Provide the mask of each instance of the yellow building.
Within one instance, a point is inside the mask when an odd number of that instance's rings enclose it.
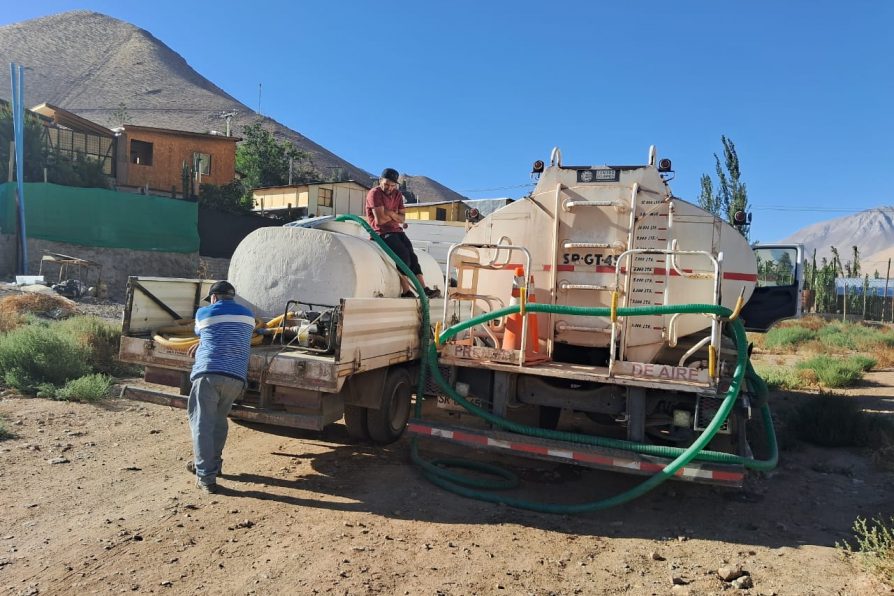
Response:
[[[405,211],[406,219],[410,220],[463,222],[467,220],[466,213],[468,207],[463,201],[441,201],[439,202],[405,204]]]
[[[296,217],[312,217],[330,215],[352,214],[360,216],[365,216],[364,207],[366,195],[370,187],[354,181],[326,182],[259,188],[253,190],[253,210],[262,214],[291,212]]]

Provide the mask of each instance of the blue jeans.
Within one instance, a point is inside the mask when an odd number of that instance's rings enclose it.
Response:
[[[204,484],[214,484],[221,469],[222,455],[228,432],[228,423],[227,416],[234,401],[240,397],[246,385],[243,381],[222,375],[214,374],[206,374],[198,377],[193,381],[187,405],[187,412],[193,441],[194,463],[198,481]]]

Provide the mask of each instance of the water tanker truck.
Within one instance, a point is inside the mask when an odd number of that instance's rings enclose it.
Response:
[[[235,418],[316,430],[342,419],[351,438],[382,443],[394,442],[405,432],[469,447],[635,474],[658,475],[706,483],[741,486],[747,468],[767,469],[775,465],[775,441],[764,385],[749,364],[744,329],[765,330],[777,320],[800,315],[801,247],[776,245],[751,247],[740,231],[714,215],[674,196],[667,182],[673,175],[670,160],[658,158],[652,147],[645,165],[565,165],[557,148],[547,162],[534,162],[534,191],[470,225],[463,241],[449,249],[446,272],[421,252],[422,272],[444,292],[440,300],[400,299],[399,268],[384,243],[356,216],[322,218],[254,231],[241,242],[231,260],[228,277],[258,319],[246,395],[230,415]],[[124,396],[184,408],[192,362],[183,347],[192,340],[189,321],[213,280],[133,278],[129,282],[120,360],[144,365],[148,382],[179,387],[179,392],[142,384],[125,387]]]

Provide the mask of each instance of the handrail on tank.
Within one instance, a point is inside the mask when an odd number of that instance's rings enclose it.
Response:
[[[550,157],[550,166],[556,166],[561,167],[561,162],[562,156],[561,151],[557,146],[552,149]]]
[[[493,257],[487,265],[487,267],[491,267],[497,269],[501,269],[508,265],[511,260],[511,251],[507,251],[507,257],[506,262],[498,265],[497,262],[500,253],[500,249],[498,248],[496,249]],[[502,244],[504,239],[511,241],[511,239],[504,235],[498,240],[496,246],[500,247],[505,245]]]
[[[717,259],[706,251],[686,251],[662,249],[630,249],[620,254],[615,263],[615,285],[620,288],[620,267],[623,260],[627,256],[627,272],[629,277],[633,255],[642,254],[687,255],[699,255],[706,256],[711,262],[714,268],[714,304],[719,304],[720,288],[720,267]],[[612,375],[616,353],[617,327],[613,322],[612,331],[612,338],[610,346],[609,375]],[[712,323],[712,346],[716,344],[719,339],[719,333],[715,336],[714,327],[719,322],[715,319]],[[624,302],[629,305],[629,291]]]
[[[445,296],[441,323],[443,328],[447,328],[447,322],[449,295],[449,276],[452,264],[452,257],[456,249],[463,248],[508,250],[510,254],[514,251],[518,251],[524,254],[525,261],[524,272],[524,296],[523,300],[527,300],[529,289],[529,281],[532,274],[531,268],[532,258],[530,252],[526,247],[514,245],[503,245],[468,243],[453,244],[448,250],[445,279],[445,286],[448,290]],[[528,317],[526,313],[522,317],[521,342],[520,347],[519,366],[523,366],[525,360],[527,345]]]
[[[648,157],[648,166],[654,166],[656,161],[657,153],[657,149],[655,145],[650,145]]]
[[[613,207],[620,212],[627,210],[627,205],[620,201],[602,200],[576,200],[567,198],[562,201],[562,210],[569,213],[573,207]]]

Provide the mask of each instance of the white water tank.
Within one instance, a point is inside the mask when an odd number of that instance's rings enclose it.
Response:
[[[307,304],[335,306],[343,298],[400,297],[400,286],[397,268],[387,255],[371,241],[358,225],[345,222],[328,222],[319,228],[291,227],[268,227],[255,230],[239,244],[230,261],[228,280],[235,286],[241,302],[252,308],[257,317],[271,317],[282,314],[289,299]],[[416,252],[429,286],[442,286],[444,281],[439,279],[440,270],[434,259],[424,253]]]

